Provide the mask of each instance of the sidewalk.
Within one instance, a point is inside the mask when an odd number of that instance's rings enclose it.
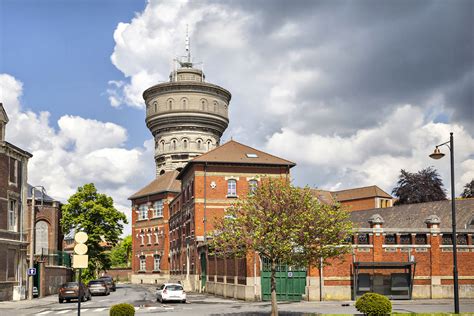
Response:
[[[0,304],[0,311],[4,309],[12,309],[21,310],[30,308],[35,307],[44,307],[58,303],[58,296],[56,295],[51,295],[46,297],[40,298],[34,298],[33,300],[7,301],[1,301]]]

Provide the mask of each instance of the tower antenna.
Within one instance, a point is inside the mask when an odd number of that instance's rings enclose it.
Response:
[[[188,23],[186,26],[186,39],[185,46],[187,57],[187,62],[190,63],[191,63],[191,57],[190,46],[190,42],[188,30]]]

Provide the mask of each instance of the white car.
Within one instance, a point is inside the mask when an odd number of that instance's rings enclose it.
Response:
[[[186,293],[183,288],[184,287],[180,284],[172,283],[166,283],[164,284],[163,284],[158,288],[156,293],[157,297],[157,301],[162,302],[162,303],[166,301],[179,301],[185,304],[186,300]]]

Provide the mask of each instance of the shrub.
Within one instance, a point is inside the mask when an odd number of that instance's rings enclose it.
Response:
[[[135,314],[135,309],[133,305],[125,303],[121,303],[123,304],[118,304],[114,305],[111,307],[109,315],[112,316],[134,316]]]
[[[374,293],[366,293],[360,297],[356,302],[355,306],[358,311],[367,315],[381,315],[388,314],[392,311],[392,306],[390,300],[386,297],[382,295]]]

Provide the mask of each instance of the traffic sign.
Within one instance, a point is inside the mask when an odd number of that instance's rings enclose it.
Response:
[[[32,276],[36,275],[36,268],[29,268],[28,271],[28,276]]]

